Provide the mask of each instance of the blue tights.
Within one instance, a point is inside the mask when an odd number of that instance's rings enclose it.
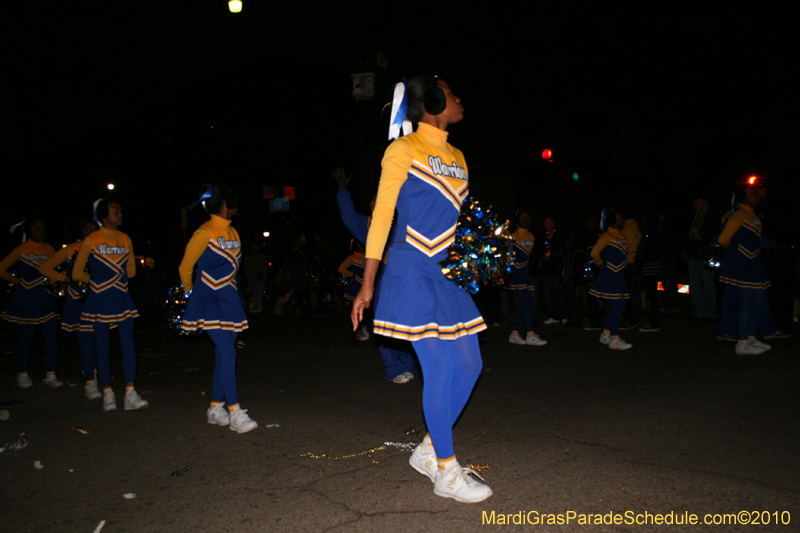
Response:
[[[79,347],[79,357],[82,370],[86,379],[94,379],[95,359],[96,361],[95,348],[95,339],[93,331],[87,331],[79,329],[77,332]]]
[[[96,360],[101,387],[107,387],[111,385],[111,377],[109,355],[110,350],[109,331],[109,324],[104,322],[93,322],[95,338]],[[126,383],[134,383],[136,375],[136,357],[134,339],[134,318],[128,318],[117,323],[123,356],[123,366]]]
[[[437,338],[423,339],[412,343],[421,366],[424,380],[423,393],[423,409],[426,422],[437,457],[441,459],[449,459],[455,455],[453,445],[452,428],[465,406],[482,369],[482,362],[477,335],[468,335],[452,341],[441,340]]]
[[[607,317],[605,329],[609,329],[610,335],[615,336],[619,334],[620,321],[623,313],[626,307],[626,299],[608,299],[606,301],[609,306],[610,310]]]
[[[754,336],[764,313],[764,309],[768,304],[768,293],[766,289],[756,289],[740,287],[736,286],[736,293],[739,299],[739,307],[737,317],[737,321],[740,340],[745,340],[750,336]]]
[[[226,401],[229,406],[238,404],[238,395],[236,377],[236,353],[235,342],[238,332],[215,329],[205,330],[215,345],[215,364],[211,400],[219,402]]]
[[[515,292],[518,297],[519,303],[514,328],[515,330],[519,331],[524,324],[526,333],[529,333],[533,331],[532,319],[533,315],[533,292],[526,290],[515,290]]]
[[[57,350],[57,319],[51,319],[41,324],[44,337],[45,357],[46,372],[55,372],[56,368]],[[29,364],[32,345],[34,337],[35,325],[29,324],[20,324],[20,339],[17,352],[17,369],[19,373],[27,372]]]

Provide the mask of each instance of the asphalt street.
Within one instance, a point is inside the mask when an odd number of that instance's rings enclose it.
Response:
[[[30,443],[24,449],[0,452],[0,532],[101,532],[250,531],[368,532],[385,531],[800,531],[800,334],[774,342],[768,354],[745,359],[735,358],[733,343],[715,340],[713,323],[668,315],[659,333],[630,332],[622,336],[635,346],[626,352],[612,351],[598,342],[599,333],[562,325],[538,328],[547,347],[509,345],[509,327],[490,328],[482,337],[484,371],[453,434],[459,462],[480,466],[495,495],[481,504],[464,504],[434,496],[431,482],[408,466],[409,451],[385,443],[418,443],[426,431],[421,410],[421,378],[402,386],[386,381],[375,343],[354,341],[346,323],[325,319],[303,321],[256,315],[238,358],[238,380],[241,404],[261,427],[243,435],[206,423],[214,350],[204,336],[183,339],[156,325],[137,327],[138,389],[151,406],[141,411],[102,412],[100,400],[85,400],[73,338],[62,336],[59,373],[69,384],[56,391],[43,386],[42,346],[37,340],[30,372],[36,386],[23,391],[15,387],[14,330],[6,327],[0,346],[0,408],[10,416],[0,423],[0,445],[17,441],[23,432]],[[112,352],[113,386],[121,401],[124,384],[118,342]],[[727,523],[703,525],[704,520]]]

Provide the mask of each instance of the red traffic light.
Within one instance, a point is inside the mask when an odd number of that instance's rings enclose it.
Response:
[[[552,159],[552,150],[549,149],[545,149],[542,153],[541,155],[543,159],[549,160]]]
[[[758,183],[758,177],[755,175],[753,175],[749,177],[747,181],[748,185],[751,186],[756,185],[757,181]]]

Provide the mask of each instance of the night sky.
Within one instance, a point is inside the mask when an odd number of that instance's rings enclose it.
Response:
[[[233,222],[243,235],[269,230],[291,245],[298,230],[314,231],[335,244],[348,237],[338,219],[331,169],[342,166],[355,175],[351,189],[362,211],[376,188],[381,154],[385,148],[390,90],[401,77],[433,72],[448,81],[465,106],[465,121],[451,127],[450,141],[463,150],[470,168],[471,192],[507,218],[521,205],[571,221],[614,202],[637,208],[654,201],[676,212],[690,208],[692,195],[701,190],[722,201],[735,181],[755,172],[770,179],[775,206],[791,208],[798,199],[799,142],[796,77],[799,55],[792,14],[753,3],[750,8],[658,8],[554,8],[545,4],[482,3],[477,10],[455,2],[401,3],[399,14],[383,3],[358,1],[327,2],[323,5],[245,0],[243,12],[231,15],[224,0],[195,2],[26,3],[6,8],[5,25],[8,33],[6,131],[7,226],[25,217],[44,216],[50,227],[49,241],[56,246],[79,219],[90,217],[91,203],[112,180],[126,215],[123,227],[139,249],[150,241],[153,255],[181,254],[180,206],[194,201],[201,184],[212,179],[230,182],[242,196],[241,216]],[[297,197],[288,213],[269,215],[262,186],[295,186]],[[371,71],[377,74],[377,99],[353,102],[351,74]],[[553,164],[540,159],[545,147],[554,150]],[[204,220],[201,213],[190,214],[190,230]],[[379,65],[377,51],[388,61]]]

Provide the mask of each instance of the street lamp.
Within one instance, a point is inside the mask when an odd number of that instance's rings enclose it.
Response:
[[[234,13],[238,13],[241,12],[242,8],[242,1],[240,0],[229,0],[228,4],[230,12]]]
[[[111,191],[115,189],[115,185],[113,183],[109,183],[107,184],[107,188],[110,192]]]
[[[268,238],[270,236],[270,232],[268,231],[264,231],[263,233],[263,237],[266,238]]]

